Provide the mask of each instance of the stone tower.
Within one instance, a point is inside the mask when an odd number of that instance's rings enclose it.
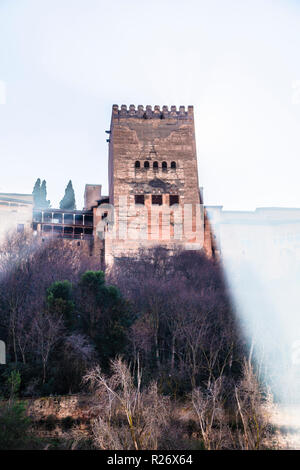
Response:
[[[109,200],[111,221],[109,233],[105,236],[105,257],[107,263],[111,263],[114,257],[133,254],[141,247],[148,248],[158,244],[165,246],[171,250],[179,246],[186,249],[199,250],[205,247],[209,253],[210,241],[207,241],[207,230],[199,188],[194,125],[193,107],[169,107],[150,106],[142,107],[113,105],[109,140]]]

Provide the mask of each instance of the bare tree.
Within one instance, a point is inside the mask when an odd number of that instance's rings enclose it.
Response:
[[[204,445],[207,450],[217,450],[221,448],[226,448],[226,441],[228,441],[228,426],[226,420],[226,415],[224,405],[224,400],[222,396],[222,377],[210,383],[208,389],[202,390],[199,388],[194,389],[191,395],[192,404],[197,416],[200,430],[200,434],[203,441]]]
[[[269,391],[263,390],[259,383],[249,362],[245,359],[243,372],[243,377],[239,384],[235,386],[235,396],[237,408],[237,421],[243,424],[237,434],[238,439],[235,439],[235,444],[238,440],[238,447],[245,450],[257,450],[263,448],[271,441],[270,424],[270,412],[273,406],[272,397]]]
[[[92,385],[97,394],[102,405],[102,416],[97,418],[93,427],[93,431],[96,444],[102,449],[133,449],[137,450],[148,449],[158,449],[160,439],[168,422],[170,415],[170,403],[168,398],[158,395],[157,383],[151,383],[148,388],[142,391],[141,386],[141,372],[138,366],[136,377],[131,374],[130,367],[121,358],[111,361],[112,376],[108,377],[104,376],[98,366],[86,375],[84,380]]]
[[[63,330],[63,320],[62,316],[58,317],[53,316],[46,312],[41,312],[36,314],[33,324],[33,333],[32,338],[35,343],[35,350],[37,354],[41,359],[42,364],[43,368],[43,385],[46,381],[46,373],[49,357],[54,348],[56,344],[61,338],[61,334]]]

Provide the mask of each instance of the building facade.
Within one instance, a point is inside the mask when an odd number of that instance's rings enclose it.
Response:
[[[262,278],[272,280],[280,279],[285,276],[289,276],[294,279],[300,279],[300,209],[274,207],[258,208],[254,211],[224,211],[222,206],[207,206],[206,210],[211,224],[215,244],[218,248],[217,254],[224,262],[228,266],[240,273],[247,267],[251,268],[255,273],[259,273]]]
[[[111,263],[115,257],[133,255],[141,248],[150,248],[158,244],[172,250],[178,247],[185,249],[198,250],[205,249],[208,254],[212,254],[210,233],[201,198],[198,177],[193,107],[169,107],[149,106],[123,106],[113,105],[109,134],[109,202],[98,211],[99,233],[103,233],[103,215],[107,212],[105,220],[108,224],[105,241],[105,258],[107,263]]]
[[[33,202],[33,196],[29,194],[5,193],[0,193],[0,242],[4,238],[6,234],[15,231],[22,232],[26,230],[30,230],[32,226]]]
[[[136,255],[140,250],[162,245],[172,252],[176,248],[195,250],[204,250],[211,257],[214,252],[210,228],[199,187],[196,149],[193,107],[176,107],[142,106],[113,105],[109,135],[109,195],[103,197],[100,184],[86,184],[83,211],[33,207],[33,199],[31,195],[24,195],[27,210],[24,225],[30,227],[43,240],[47,237],[57,237],[88,248],[91,255],[96,257],[102,267],[112,264],[116,257]],[[14,195],[10,195],[12,199],[8,206],[13,214],[12,206]],[[17,224],[20,229],[23,222],[19,216]],[[25,206],[25,202],[20,199],[20,204]],[[10,227],[15,227],[16,223],[10,223]]]

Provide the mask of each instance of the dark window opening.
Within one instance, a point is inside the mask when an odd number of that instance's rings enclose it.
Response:
[[[17,232],[21,233],[24,232],[24,224],[18,224],[17,227]]]
[[[140,168],[140,161],[136,161],[135,164],[135,168]]]
[[[74,232],[74,238],[81,239],[83,235],[83,228],[79,227],[75,227]]]
[[[64,224],[68,224],[73,225],[74,220],[73,218],[73,214],[66,214],[65,212],[64,217]]]
[[[63,227],[61,226],[54,226],[53,229],[54,233],[60,233],[60,235],[63,231]]]
[[[152,195],[152,204],[155,205],[162,205],[162,195]]]
[[[84,225],[87,226],[93,226],[93,216],[91,215],[85,215],[85,221]]]
[[[44,215],[44,222],[51,222],[52,220],[52,213],[49,213],[45,212]]]
[[[177,195],[170,195],[170,206],[177,204],[179,204],[179,196]]]
[[[167,162],[165,161],[163,162],[162,163],[162,169],[167,169]]]
[[[171,163],[171,169],[176,169],[176,163],[177,162],[173,161]]]
[[[75,215],[75,224],[78,225],[83,225],[83,216],[81,215]]]
[[[43,232],[52,232],[52,226],[46,225],[44,225],[43,228]]]
[[[153,168],[156,169],[158,169],[159,166],[157,161],[156,160],[153,164]]]
[[[148,169],[150,165],[149,166],[149,161],[145,161],[144,164],[144,168],[147,168]]]
[[[144,205],[145,201],[144,195],[135,195],[135,204],[140,204]]]

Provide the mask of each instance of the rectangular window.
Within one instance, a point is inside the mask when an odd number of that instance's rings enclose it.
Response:
[[[177,204],[179,204],[179,196],[177,195],[170,195],[170,206]]]
[[[24,232],[24,224],[18,224],[17,227],[17,232],[21,233]]]
[[[162,205],[162,195],[152,195],[152,204],[155,205]]]
[[[144,195],[135,195],[135,204],[140,204],[144,205],[145,201]]]

